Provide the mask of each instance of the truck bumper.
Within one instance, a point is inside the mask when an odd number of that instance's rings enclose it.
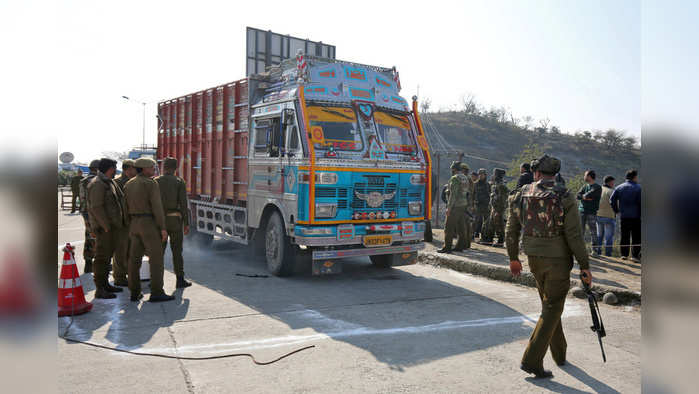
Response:
[[[353,249],[327,250],[316,250],[312,252],[312,260],[327,260],[351,257],[392,254],[405,254],[415,252],[424,248],[425,247],[424,243],[414,243],[416,244],[411,244],[371,248],[364,247]]]

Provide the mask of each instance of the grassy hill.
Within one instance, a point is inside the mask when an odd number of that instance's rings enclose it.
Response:
[[[594,169],[598,175],[598,183],[606,175],[613,175],[619,184],[626,171],[631,168],[640,169],[641,161],[640,150],[634,141],[615,131],[603,133],[580,132],[575,135],[563,134],[555,127],[524,127],[483,114],[468,114],[462,111],[449,112],[430,112],[422,115],[437,129],[452,148],[461,151],[466,155],[463,159],[472,169],[485,168],[492,174],[492,169],[498,167],[507,169],[510,180],[519,173],[518,167],[521,161],[531,161],[531,154],[547,153],[561,159],[562,163],[561,172],[572,187],[579,182],[574,178],[580,178],[585,170]],[[449,165],[452,160],[456,160],[456,155],[441,157],[440,183],[445,183],[449,173]],[[484,160],[467,156],[472,156],[488,159]],[[511,163],[506,165],[498,162]]]

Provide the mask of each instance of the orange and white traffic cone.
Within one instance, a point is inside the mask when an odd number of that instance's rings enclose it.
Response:
[[[91,310],[93,306],[91,303],[86,301],[74,257],[73,252],[73,248],[68,242],[63,249],[64,255],[58,287],[58,316],[76,315],[85,313]]]

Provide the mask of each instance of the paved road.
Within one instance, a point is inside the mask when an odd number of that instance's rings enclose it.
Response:
[[[316,278],[302,272],[291,278],[251,278],[235,274],[266,274],[264,264],[248,256],[246,249],[218,239],[208,251],[186,250],[185,269],[194,286],[176,293],[176,301],[157,304],[128,302],[128,291],[113,300],[94,300],[94,311],[75,318],[68,332],[71,337],[139,351],[188,356],[203,356],[248,352],[263,362],[308,344],[315,347],[268,366],[256,366],[246,357],[206,361],[185,361],[121,354],[57,340],[60,370],[59,386],[60,392],[239,392],[249,393],[278,392],[392,393],[397,392],[640,392],[641,315],[637,309],[601,306],[608,332],[606,344],[608,363],[602,364],[597,341],[589,329],[589,312],[583,300],[568,298],[563,326],[569,342],[569,365],[558,369],[549,356],[545,361],[556,377],[547,381],[535,381],[519,370],[519,360],[538,315],[539,301],[534,289],[470,276],[448,270],[421,265],[389,270],[374,269],[366,258],[346,263],[343,275]],[[59,243],[82,240],[81,217],[59,212]],[[166,291],[173,291],[175,280],[168,251],[165,278]],[[82,276],[88,300],[93,301],[94,288],[90,275]],[[64,333],[70,318],[59,318],[58,333]],[[82,244],[78,242],[78,264],[82,273]]]

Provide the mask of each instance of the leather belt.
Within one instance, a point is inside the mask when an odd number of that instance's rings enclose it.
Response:
[[[173,217],[182,217],[181,212],[169,212],[171,213],[167,213],[166,216]]]

